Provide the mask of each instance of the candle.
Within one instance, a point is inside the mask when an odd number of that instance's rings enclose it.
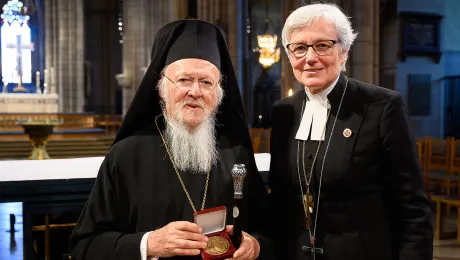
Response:
[[[45,69],[44,72],[44,85],[47,84],[48,80],[47,82],[47,69]]]
[[[36,84],[38,88],[40,85],[40,73],[38,70],[36,73]]]
[[[288,96],[292,96],[293,92],[292,89],[289,89],[288,94]]]
[[[40,73],[38,70],[36,73],[36,93],[41,93],[40,82]]]

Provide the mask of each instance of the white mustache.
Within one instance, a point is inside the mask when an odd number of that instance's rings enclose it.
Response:
[[[184,108],[185,106],[190,105],[197,106],[201,108],[205,108],[205,105],[203,100],[188,100],[181,102],[180,107],[180,108]]]

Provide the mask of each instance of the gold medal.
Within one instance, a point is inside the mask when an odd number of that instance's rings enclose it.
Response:
[[[203,250],[208,254],[213,255],[219,255],[225,253],[229,248],[229,243],[225,238],[218,236],[211,236],[213,237],[209,237],[209,239],[207,243],[207,247]]]

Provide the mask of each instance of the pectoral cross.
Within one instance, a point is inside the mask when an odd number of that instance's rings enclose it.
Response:
[[[311,221],[311,214],[313,213],[314,203],[313,197],[310,192],[309,188],[307,188],[307,193],[303,196],[304,204],[306,215],[306,228],[309,229],[310,229]]]
[[[315,260],[316,258],[316,254],[324,254],[324,250],[321,248],[316,248],[315,245],[315,238],[311,236],[310,237],[310,246],[302,246],[302,250],[306,252],[310,252],[310,260]]]

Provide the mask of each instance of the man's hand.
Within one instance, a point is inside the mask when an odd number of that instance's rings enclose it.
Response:
[[[152,232],[149,235],[147,245],[148,243],[147,255],[150,256],[164,257],[179,256],[185,256],[200,255],[200,249],[204,249],[207,245],[208,238],[204,235],[200,233],[202,231],[200,227],[194,223],[183,221],[176,222],[172,222],[162,228]]]
[[[245,232],[242,232],[243,236],[242,242],[240,246],[234,254],[232,260],[252,260],[256,259],[259,255],[260,251],[260,245],[258,241],[256,239]],[[226,228],[226,232],[231,235],[233,234],[233,226],[227,224]]]

